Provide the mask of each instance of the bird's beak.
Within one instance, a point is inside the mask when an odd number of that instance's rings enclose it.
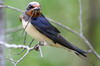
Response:
[[[39,7],[32,8],[36,11],[40,11],[42,9],[40,7]]]
[[[41,8],[40,7],[36,7],[32,9],[34,15],[37,15],[39,13],[40,15],[41,11]]]

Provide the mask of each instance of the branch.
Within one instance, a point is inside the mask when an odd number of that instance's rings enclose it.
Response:
[[[37,50],[37,46],[39,49],[38,49],[40,52],[41,57],[43,57],[42,51],[41,50],[41,46],[43,46],[43,44],[41,45],[42,44],[38,44],[30,48],[31,47],[20,44],[18,45],[14,44],[10,44],[0,41],[0,45],[4,45],[2,46],[9,48],[14,48],[27,49],[27,52],[17,61],[16,62],[12,59],[7,58],[10,60],[8,61],[11,61],[14,65],[15,66],[19,63],[19,62],[23,60],[25,56],[29,54],[29,52],[33,50]]]
[[[20,26],[16,27],[7,29],[8,30],[4,33],[9,34],[13,34],[11,33],[17,32],[23,29],[22,26]]]
[[[100,56],[94,49],[90,42],[82,35],[81,38],[85,41],[86,45],[90,48],[93,54],[100,60]]]
[[[30,50],[26,50],[28,51],[16,62],[15,62],[14,66],[15,66],[21,61],[22,61],[25,56],[28,55],[28,54]]]
[[[79,35],[79,33],[66,26],[62,24],[61,23],[61,22],[56,21],[47,17],[46,17],[49,21],[55,24],[56,24],[61,27],[77,35],[78,37]]]
[[[100,60],[100,56],[94,49],[91,43],[87,40],[83,34],[82,30],[83,32],[83,28],[82,15],[82,5],[81,0],[79,0],[80,12],[79,16],[80,26],[80,36],[85,42],[92,51],[95,56]]]
[[[83,35],[83,27],[82,16],[82,5],[81,0],[79,0],[79,4],[80,8],[79,12],[80,10],[79,15],[80,27],[80,35]]]
[[[6,59],[7,59],[13,64],[17,63],[15,62],[17,61],[13,60],[13,58],[6,57]]]
[[[24,11],[21,10],[17,8],[7,5],[0,5],[0,9],[1,7],[4,8],[9,8],[16,11],[23,13]]]
[[[56,21],[49,18],[47,18],[49,21],[60,26],[61,27],[69,31],[83,39],[86,44],[92,51],[95,56],[100,60],[100,56],[94,49],[91,43],[83,36],[82,27],[83,27],[82,24],[82,6],[80,6],[80,18],[79,16],[80,22],[80,33],[82,34],[80,34],[77,32],[68,27],[64,25],[59,22]],[[9,8],[19,12],[23,13],[23,11],[17,8],[11,6],[5,5],[0,5],[0,7]],[[81,3],[81,1],[79,0],[79,3]],[[81,5],[82,4],[80,4],[80,5]]]

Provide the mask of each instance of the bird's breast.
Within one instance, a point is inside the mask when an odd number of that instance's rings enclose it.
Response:
[[[30,22],[28,23],[28,22],[25,22],[25,20],[24,19],[22,19],[22,25],[23,25],[23,27],[28,34],[35,39],[39,40],[39,41],[46,41],[47,43],[49,43],[49,44],[53,44],[54,42],[50,39],[44,35],[42,34]],[[26,26],[26,25],[28,25]],[[26,28],[25,27],[26,27]]]

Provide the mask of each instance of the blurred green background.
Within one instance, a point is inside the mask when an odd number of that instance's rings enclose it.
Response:
[[[79,32],[80,28],[79,21],[79,0],[6,0],[3,2],[7,5],[9,5],[18,8],[22,10],[26,10],[25,9],[28,3],[34,1],[39,1],[37,2],[41,3],[42,9],[42,11],[45,16],[60,22],[61,23],[65,25],[78,32]],[[93,66],[90,64],[86,61],[82,59],[73,53],[70,52],[66,50],[60,48],[56,48],[48,46],[44,46],[46,47],[42,47],[42,49],[44,57],[40,57],[40,53],[35,51],[31,51],[17,66]],[[100,54],[100,34],[100,12],[100,0],[81,0],[82,4],[82,9],[83,13],[82,15],[83,27],[83,31],[85,36],[90,42],[93,46],[96,51]],[[7,30],[11,29],[12,28],[18,28],[18,26],[21,26],[21,23],[19,19],[19,15],[22,13],[6,8],[5,10],[6,14]],[[54,24],[61,32],[64,37],[69,41],[80,48],[82,48],[84,50],[88,50],[88,48],[84,41],[79,37],[72,33]],[[8,43],[23,44],[24,38],[25,36],[22,34],[23,30],[19,30],[21,31],[7,33],[6,36],[7,39],[6,39]],[[27,51],[25,51],[19,55],[15,55],[13,54],[17,53],[21,51],[21,49],[6,49],[6,57],[12,56],[15,60],[17,60],[23,56],[23,54]],[[89,60],[93,63],[97,65],[95,66],[100,66],[100,63],[95,56],[91,53],[88,54]],[[26,44],[28,45],[32,39],[30,36],[27,36]],[[12,66],[12,65],[10,61],[6,60],[6,66]],[[35,40],[32,45],[32,46],[38,43],[39,42]]]

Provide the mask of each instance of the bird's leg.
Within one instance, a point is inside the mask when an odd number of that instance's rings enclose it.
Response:
[[[28,46],[30,47],[32,44],[34,40],[33,38]]]
[[[39,44],[40,46],[44,46],[49,44],[45,41],[40,41]]]
[[[45,41],[40,41],[39,44],[35,45],[35,49],[34,47],[35,50],[40,52],[41,57],[43,57],[43,52],[42,54],[41,46],[43,46],[47,45],[47,42]]]
[[[23,44],[25,45],[26,44],[26,40],[27,34],[25,31],[25,35]]]
[[[42,46],[48,45],[47,44],[47,42],[45,41],[39,41],[39,44],[35,45],[35,50],[38,51],[39,51],[39,47]]]
[[[36,44],[34,48],[36,51],[39,51],[39,44]]]

